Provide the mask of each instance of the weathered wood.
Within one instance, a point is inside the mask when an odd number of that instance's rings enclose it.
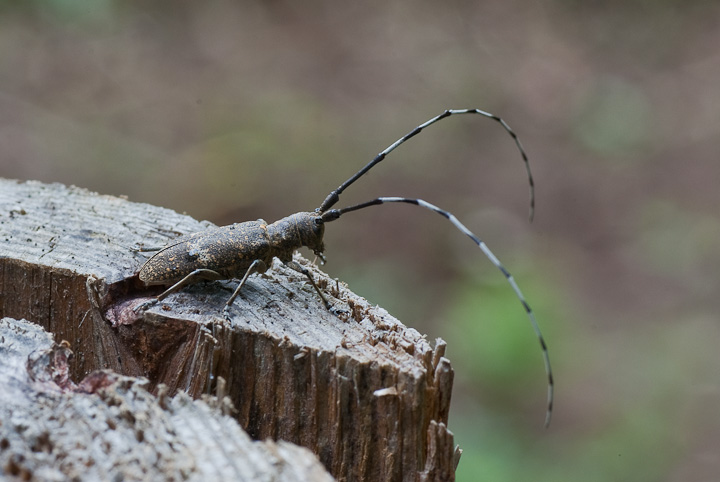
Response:
[[[60,185],[0,180],[0,316],[31,319],[53,333],[56,340],[68,340],[78,356],[73,376],[76,380],[101,367],[126,375],[148,377],[151,390],[164,383],[172,394],[181,389],[196,398],[208,389],[210,375],[227,379],[227,392],[237,410],[236,418],[252,437],[291,441],[312,449],[331,473],[342,480],[452,480],[457,456],[447,424],[453,373],[440,339],[434,348],[414,329],[407,328],[380,308],[374,308],[300,257],[296,260],[308,267],[337,308],[348,309],[348,315],[333,315],[325,309],[303,276],[277,263],[264,275],[251,277],[233,306],[231,323],[224,322],[221,309],[237,282],[200,283],[174,294],[139,317],[131,308],[159,291],[144,288],[135,275],[147,256],[134,250],[137,245],[160,246],[176,235],[198,231],[210,225],[168,210]]]
[[[36,324],[4,317],[0,321],[0,387],[0,477],[42,481],[81,480],[93,481],[110,480],[185,480],[196,481],[223,480],[246,481],[267,480],[327,482],[333,480],[310,450],[285,442],[253,442],[234,420],[222,412],[217,398],[208,396],[207,401],[193,400],[182,392],[171,398],[166,395],[154,396],[145,389],[146,381],[105,371],[94,372],[77,385],[69,379],[68,360],[73,355],[67,345],[54,343],[51,336]]]

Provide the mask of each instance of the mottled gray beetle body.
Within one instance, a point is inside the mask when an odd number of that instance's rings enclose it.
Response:
[[[268,262],[271,258],[268,248],[267,224],[262,220],[258,220],[210,229],[178,238],[158,252],[143,265],[138,274],[139,278],[147,285],[162,285],[177,282],[197,269],[209,269],[229,278],[233,277],[235,273],[244,272],[256,258]]]
[[[210,229],[177,238],[160,250],[141,267],[137,277],[147,285],[172,285],[157,297],[137,307],[136,311],[147,308],[186,286],[201,280],[219,280],[243,277],[240,283],[226,304],[224,311],[226,318],[230,307],[251,274],[265,272],[275,257],[290,267],[304,274],[318,293],[328,309],[329,303],[317,286],[310,272],[291,259],[295,250],[305,246],[322,258],[324,227],[317,213],[301,212],[284,218],[269,225],[262,219]]]
[[[289,216],[271,224],[266,223],[263,219],[214,228],[179,237],[160,250],[141,267],[138,276],[146,285],[165,285],[178,282],[198,269],[212,270],[222,277],[217,279],[228,279],[243,276],[254,261],[259,260],[269,267],[274,256],[284,263],[291,261],[293,251],[307,245],[316,255],[321,255],[324,248],[322,240],[324,232],[324,224],[317,224],[314,220],[318,217],[316,213],[302,212]]]

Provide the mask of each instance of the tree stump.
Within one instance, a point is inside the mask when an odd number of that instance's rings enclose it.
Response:
[[[108,370],[93,372],[77,385],[70,380],[68,362],[72,354],[66,343],[54,344],[51,336],[37,324],[3,317],[0,321],[0,356],[3,360],[0,370],[0,475],[18,480],[60,481],[67,480],[116,480],[135,481],[158,480],[225,480],[244,481],[269,480],[327,482],[334,480],[310,451],[287,442],[253,442],[234,420],[223,413],[223,400],[212,397],[194,401],[182,392],[171,399],[161,385],[157,398],[145,390],[146,381],[116,374]]]
[[[59,342],[66,340],[76,355],[70,376],[76,381],[101,368],[126,376],[147,378],[149,391],[157,393],[161,385],[169,396],[181,391],[196,399],[214,388],[217,379],[226,380],[225,390],[236,410],[235,418],[254,439],[285,440],[311,449],[333,476],[341,480],[453,480],[459,452],[447,427],[453,372],[444,354],[445,344],[439,338],[433,348],[421,334],[349,291],[344,283],[333,280],[297,254],[295,260],[311,270],[320,287],[342,313],[334,314],[325,309],[305,277],[277,262],[265,274],[251,276],[233,305],[229,322],[222,318],[222,309],[238,281],[203,282],[181,290],[139,315],[131,309],[163,289],[144,287],[135,274],[148,256],[135,248],[161,246],[178,235],[199,231],[212,225],[169,210],[61,185],[0,179],[0,317],[24,318],[41,325]]]

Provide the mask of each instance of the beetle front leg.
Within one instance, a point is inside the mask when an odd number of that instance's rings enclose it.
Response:
[[[328,301],[324,295],[316,284],[312,275],[310,271],[293,260],[283,262],[287,266],[305,275],[322,300],[324,305],[329,311],[333,311],[332,305]]]
[[[207,269],[197,269],[187,275],[158,296],[138,306],[134,309],[136,313],[147,309],[172,294],[189,285],[201,280],[220,280],[226,278],[215,271]]]

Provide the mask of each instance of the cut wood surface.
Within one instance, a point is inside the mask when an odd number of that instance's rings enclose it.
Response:
[[[54,343],[51,336],[37,324],[3,317],[0,321],[0,387],[0,475],[19,480],[58,481],[70,480],[181,481],[237,480],[244,481],[268,480],[329,482],[333,479],[310,451],[287,442],[253,442],[237,423],[222,411],[222,401],[214,397],[194,401],[182,392],[171,398],[163,393],[157,397],[145,390],[146,381],[105,371],[95,371],[77,385],[69,379],[68,360],[73,355],[67,345]]]
[[[216,379],[223,378],[238,421],[253,438],[290,441],[311,449],[335,478],[342,480],[452,480],[459,453],[447,428],[453,373],[440,339],[432,347],[421,334],[349,291],[343,283],[333,280],[298,255],[295,259],[312,271],[318,283],[340,314],[327,311],[304,276],[276,262],[266,274],[251,276],[233,305],[229,323],[222,318],[222,308],[238,281],[199,283],[180,291],[139,315],[132,309],[163,289],[144,287],[135,274],[148,256],[135,248],[161,246],[178,235],[199,231],[213,225],[168,210],[57,184],[0,180],[0,316],[29,319],[51,332],[57,342],[66,340],[76,355],[70,371],[75,381],[98,369],[110,369],[122,375],[147,377],[151,392],[163,383],[171,396],[180,390],[195,398],[214,388]]]

